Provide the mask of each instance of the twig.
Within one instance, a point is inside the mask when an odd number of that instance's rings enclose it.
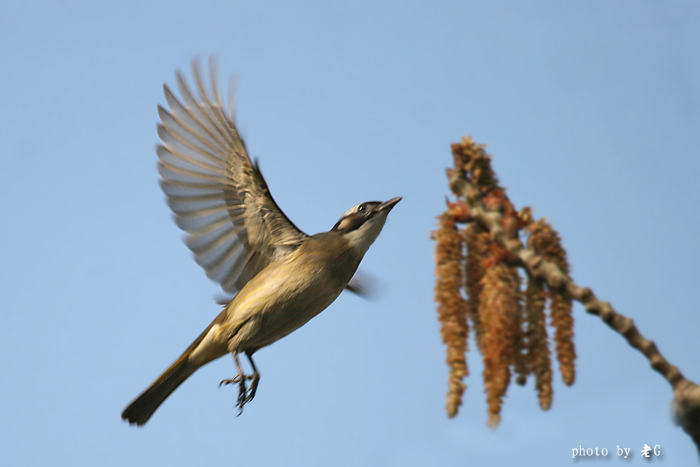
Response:
[[[667,380],[674,390],[674,401],[673,405],[676,422],[690,435],[700,451],[700,386],[684,377],[678,368],[670,363],[659,351],[655,343],[642,335],[635,325],[632,319],[616,312],[609,302],[599,300],[590,288],[580,287],[566,276],[557,265],[547,261],[529,249],[516,237],[507,235],[503,227],[503,217],[500,212],[486,208],[480,191],[467,177],[464,171],[448,169],[447,173],[451,189],[454,194],[466,200],[469,212],[464,214],[478,222],[488,230],[492,239],[519,259],[524,267],[535,277],[545,280],[552,289],[564,288],[573,299],[581,303],[589,313],[597,316],[615,331],[625,338],[630,346],[638,350],[649,360],[651,367],[659,373]]]

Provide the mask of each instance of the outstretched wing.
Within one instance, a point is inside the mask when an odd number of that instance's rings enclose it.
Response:
[[[182,103],[165,84],[164,91],[170,111],[158,106],[161,122],[158,126],[158,133],[163,143],[157,146],[162,189],[166,195],[178,226],[187,233],[186,244],[193,252],[197,263],[204,268],[208,277],[219,283],[225,292],[234,294],[273,259],[284,256],[294,250],[306,236],[287,218],[274,201],[256,162],[252,163],[234,122],[232,103],[227,116],[216,81],[214,60],[210,60],[211,97],[206,88],[196,59],[192,64],[197,94],[191,92],[182,74],[176,72]]]

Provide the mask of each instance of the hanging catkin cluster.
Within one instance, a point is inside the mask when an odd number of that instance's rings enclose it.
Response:
[[[466,387],[462,379],[468,375],[466,359],[468,328],[466,310],[466,302],[460,293],[463,282],[462,268],[464,243],[463,237],[458,230],[454,214],[448,211],[440,217],[440,228],[434,234],[436,245],[437,280],[435,290],[435,299],[438,304],[439,319],[442,324],[441,331],[442,342],[447,346],[447,362],[449,369],[447,408],[448,416],[453,418],[456,414]]]
[[[432,234],[436,244],[436,282],[435,293],[443,343],[447,346],[447,362],[449,369],[447,412],[450,417],[456,416],[465,388],[463,378],[468,375],[466,354],[471,326],[478,350],[482,355],[484,367],[483,375],[490,427],[499,424],[502,402],[513,376],[518,384],[525,386],[528,376],[533,375],[541,408],[547,410],[552,404],[552,369],[548,342],[546,308],[548,303],[550,323],[554,330],[554,343],[564,384],[571,385],[575,380],[573,332],[572,300],[563,289],[550,289],[542,279],[530,276],[522,266],[520,259],[494,241],[486,228],[471,218],[466,200],[459,200],[455,203],[448,202],[448,209],[439,218],[439,229]],[[452,147],[455,169],[462,172],[479,192],[486,210],[500,213],[503,230],[508,238],[528,237],[528,247],[545,260],[556,264],[568,276],[569,268],[559,236],[545,220],[533,221],[529,207],[517,212],[501,187],[491,166],[491,159],[483,147],[468,137]],[[461,231],[457,224],[467,224]]]

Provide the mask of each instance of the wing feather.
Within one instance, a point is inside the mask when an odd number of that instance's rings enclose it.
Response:
[[[283,257],[296,249],[306,236],[281,211],[272,197],[257,164],[252,162],[235,124],[231,97],[227,115],[216,80],[214,60],[210,60],[210,94],[196,59],[193,63],[194,88],[190,88],[181,72],[176,72],[176,80],[181,100],[164,84],[164,93],[169,110],[159,106],[158,111],[161,121],[157,129],[162,145],[158,145],[156,150],[159,160],[158,169],[161,176],[161,187],[175,216],[175,223],[186,232],[186,244],[194,254],[196,262],[204,269],[208,277],[218,282],[226,293],[234,294],[272,260]]]
[[[189,112],[190,116],[192,116],[201,128],[225,151],[227,147],[221,131],[216,125],[211,122],[211,118],[208,114],[208,108],[211,104],[207,101],[198,101],[190,91],[183,75],[178,70],[177,77],[178,87]],[[197,65],[193,64],[193,67]]]
[[[215,101],[213,103],[210,99],[208,93],[205,88],[204,82],[201,76],[199,64],[195,58],[192,65],[192,70],[200,101],[205,104],[202,108],[203,113],[208,121],[223,139],[226,143],[230,144],[237,140],[226,129],[228,125],[225,119],[220,119],[217,110],[219,103]],[[214,73],[216,71],[212,68],[210,73]]]

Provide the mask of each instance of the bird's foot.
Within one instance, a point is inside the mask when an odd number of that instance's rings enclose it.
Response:
[[[220,382],[219,386],[233,384],[238,384],[239,392],[237,402],[235,406],[239,409],[238,417],[243,412],[243,407],[255,397],[260,378],[259,374],[257,371],[250,375],[246,375],[241,372],[231,379],[225,379]],[[246,383],[249,379],[251,383],[249,388]]]
[[[243,380],[242,378],[240,373],[233,378],[231,379],[225,379],[220,382],[219,387],[223,385],[236,384],[241,384],[241,383],[245,384],[244,381],[246,379],[248,379],[252,376],[243,375]]]
[[[251,384],[245,399],[241,407],[251,401],[252,401],[255,396],[260,379],[259,373],[257,371],[248,377],[251,379]]]

